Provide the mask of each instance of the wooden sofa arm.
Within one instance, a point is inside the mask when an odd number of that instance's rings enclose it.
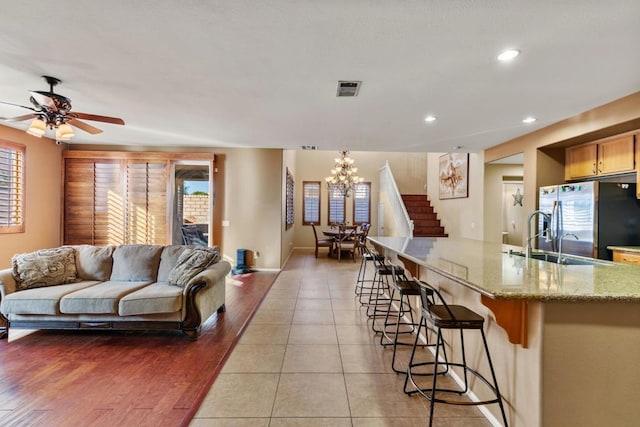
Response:
[[[201,323],[216,311],[221,312],[225,310],[225,278],[231,269],[231,265],[225,261],[219,261],[201,272],[191,279],[184,290],[184,305],[183,307],[185,315],[182,325],[183,332],[192,339],[196,339],[199,334]]]
[[[12,273],[13,273],[13,268],[8,268],[0,270],[0,295],[7,295],[16,291],[16,283]]]

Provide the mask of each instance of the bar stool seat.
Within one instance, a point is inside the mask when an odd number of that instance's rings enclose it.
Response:
[[[415,367],[425,365],[424,363],[416,363],[414,359],[416,348],[412,351],[405,380],[404,389],[406,394],[418,393],[425,397],[430,403],[430,414],[429,425],[432,426],[435,403],[462,405],[479,405],[498,404],[501,412],[505,427],[508,425],[502,399],[496,378],[483,328],[484,324],[484,318],[467,307],[460,305],[448,305],[438,290],[426,282],[415,280],[421,288],[421,295],[429,291],[438,298],[440,304],[436,304],[434,299],[430,300],[423,298],[423,317],[431,323],[437,334],[434,361],[426,363],[433,365],[431,388],[422,388],[415,382],[413,370]],[[485,353],[491,373],[491,381],[467,364],[464,341],[464,330],[475,330],[480,331]],[[463,395],[469,391],[469,374],[473,375],[486,385],[495,397],[480,401],[464,401],[438,396],[438,394],[447,396],[452,394]],[[441,349],[445,351],[442,330],[458,330],[460,334],[461,355],[462,361],[455,361],[447,360],[445,352],[445,362],[440,362],[439,358]],[[463,389],[453,388],[439,388],[436,383],[439,376],[439,365],[445,365],[447,369],[453,366],[462,368],[464,383]],[[416,390],[408,391],[409,382]]]

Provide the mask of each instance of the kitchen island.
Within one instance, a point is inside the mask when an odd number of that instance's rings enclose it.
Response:
[[[517,247],[468,239],[440,238],[409,238],[369,236],[369,240],[393,260],[400,261],[420,279],[440,288],[448,302],[467,306],[488,319],[485,327],[501,390],[506,403],[509,424],[513,426],[567,426],[636,425],[640,419],[640,371],[635,367],[640,355],[640,267],[598,261],[592,265],[565,265],[518,256],[508,251]],[[487,407],[489,418],[501,419],[496,408]],[[481,399],[483,391],[474,389]],[[470,354],[479,355],[475,348]]]

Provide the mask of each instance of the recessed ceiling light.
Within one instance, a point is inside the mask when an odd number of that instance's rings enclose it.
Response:
[[[498,55],[497,59],[502,62],[507,62],[511,61],[517,57],[520,53],[520,51],[516,49],[509,49],[504,51]]]
[[[528,124],[536,122],[538,120],[534,117],[530,116],[525,118],[522,120],[523,123]]]
[[[437,117],[433,115],[427,115],[424,120],[426,121],[424,122],[433,122],[437,120]]]

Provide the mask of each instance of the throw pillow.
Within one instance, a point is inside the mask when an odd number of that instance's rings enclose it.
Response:
[[[218,261],[219,255],[219,250],[217,247],[209,248],[204,247],[202,248],[190,248],[185,250],[179,257],[175,266],[170,272],[168,278],[168,282],[173,285],[184,287],[188,284],[190,280],[207,267],[212,264]]]
[[[13,255],[12,259],[13,275],[16,282],[16,289],[20,290],[57,285],[75,282],[77,278],[77,274],[74,249],[70,247],[59,247],[61,248],[45,249],[30,253]]]
[[[110,279],[112,268],[112,254],[114,250],[114,246],[103,246],[82,245],[74,247],[75,251],[77,274],[79,279],[90,280],[106,281]]]
[[[119,245],[114,251],[112,256],[113,260],[113,265],[111,273],[110,280],[115,281],[156,281],[159,264],[163,246],[159,245],[133,244],[131,245]]]

